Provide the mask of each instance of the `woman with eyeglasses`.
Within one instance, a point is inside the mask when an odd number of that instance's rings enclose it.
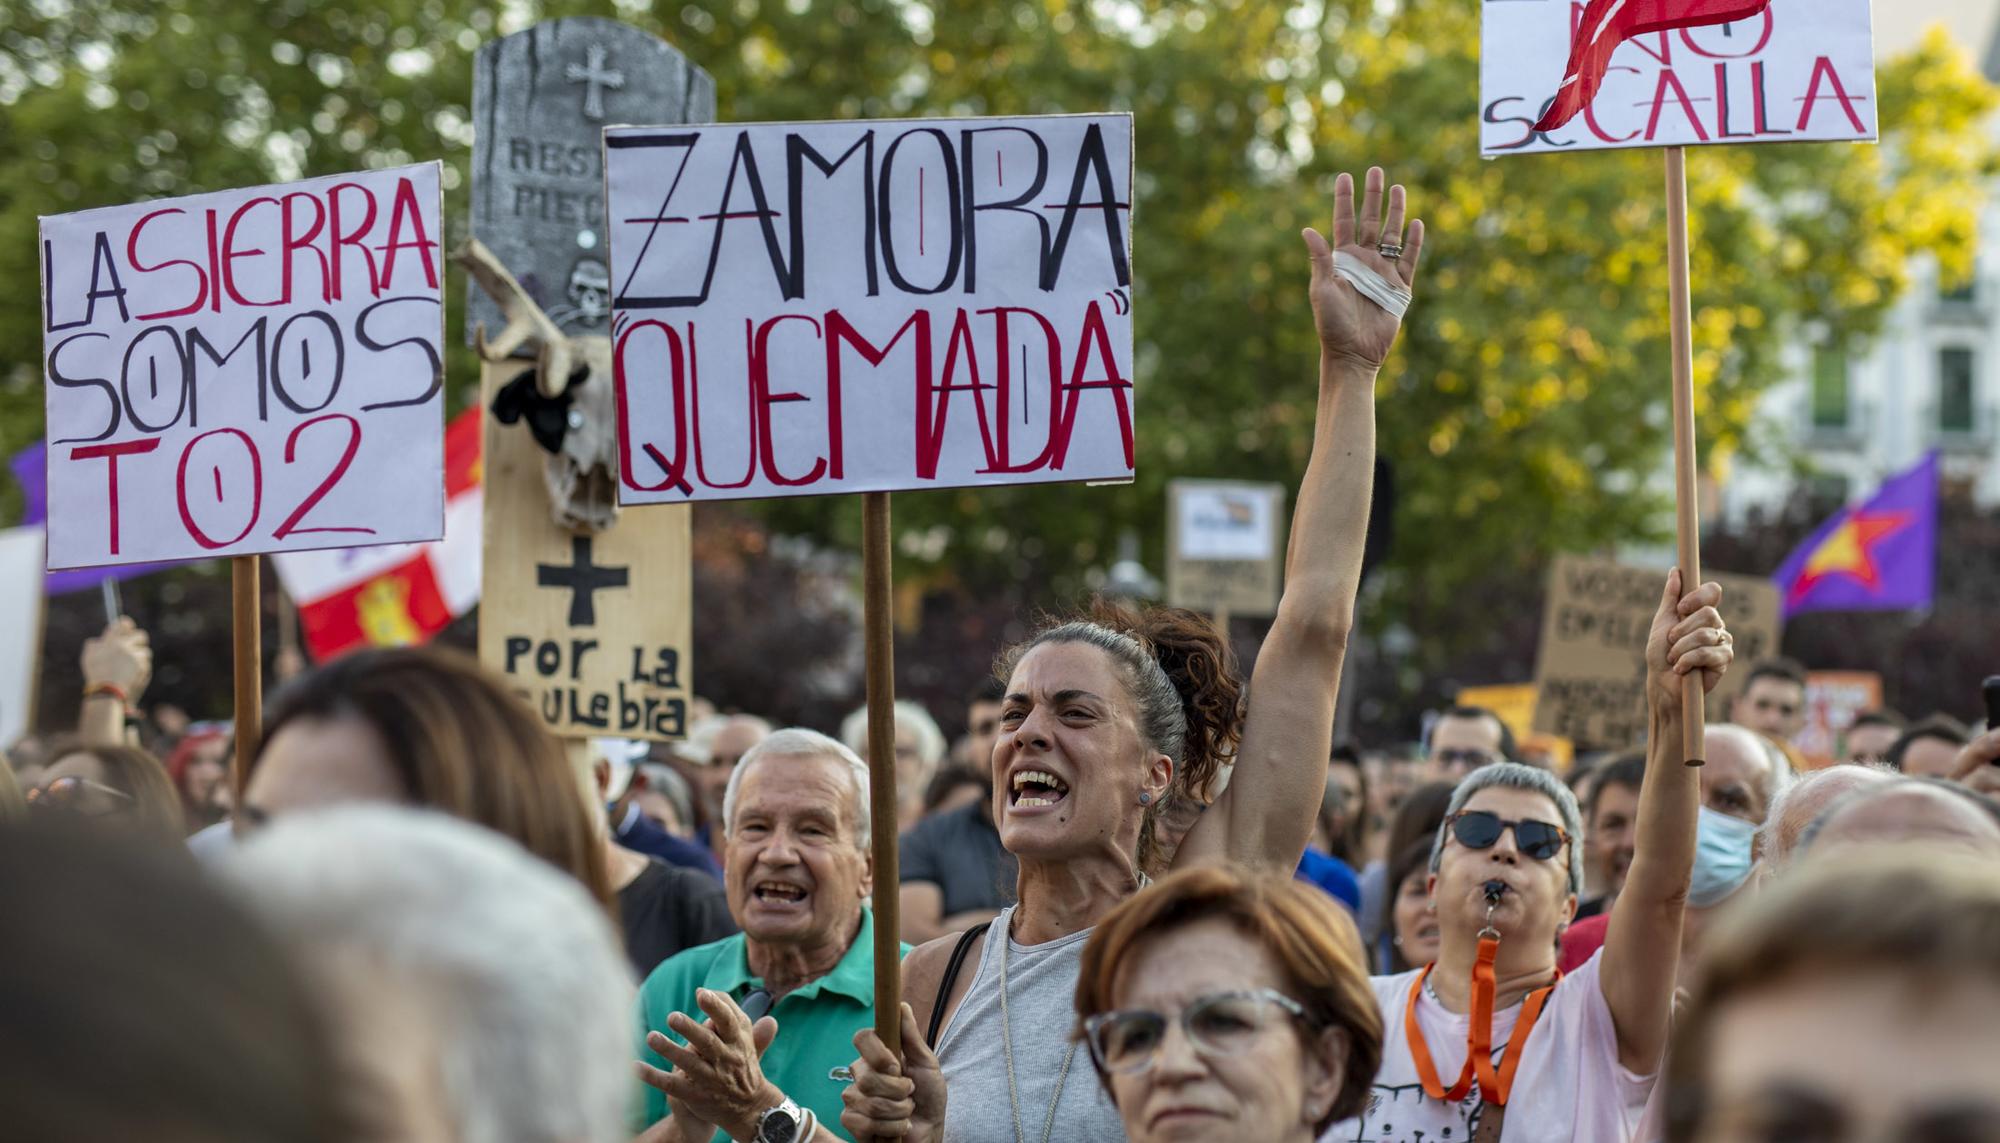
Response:
[[[1582,881],[1579,811],[1573,793],[1549,772],[1509,762],[1477,769],[1457,785],[1430,854],[1429,899],[1441,929],[1435,964],[1373,981],[1385,1027],[1384,1059],[1366,1113],[1333,1126],[1328,1141],[1496,1140],[1502,1143],[1621,1143],[1637,1129],[1666,1045],[1685,901],[1694,857],[1700,780],[1681,750],[1682,683],[1693,673],[1711,690],[1734,656],[1719,612],[1720,587],[1712,582],[1684,595],[1677,572],[1670,574],[1646,644],[1649,762],[1638,811],[1636,850],[1601,952],[1567,977],[1557,969],[1557,940],[1575,914]]]
[[[1732,658],[1732,640],[1718,612],[1723,588],[1711,582],[1685,593],[1674,570],[1646,638],[1647,772],[1638,807],[1638,840],[1602,951],[1568,976],[1556,970],[1556,940],[1574,916],[1584,874],[1576,797],[1550,772],[1508,762],[1477,769],[1458,783],[1430,852],[1430,903],[1441,931],[1436,964],[1373,981],[1387,1034],[1369,1111],[1332,1128],[1329,1141],[1440,1139],[1614,1143],[1633,1138],[1666,1044],[1700,794],[1700,774],[1681,753],[1682,682],[1693,674],[1712,690]]]
[[[96,820],[125,832],[174,843],[180,842],[185,832],[180,799],[161,763],[144,751],[132,747],[62,743],[50,752],[54,762],[41,774],[39,782],[24,793],[30,810]]]

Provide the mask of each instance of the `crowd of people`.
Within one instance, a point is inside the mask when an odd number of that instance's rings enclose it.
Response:
[[[14,743],[0,775],[0,1058],[0,1135],[27,1140],[456,1140],[465,1143],[885,1139],[993,1143],[1097,1139],[1363,1142],[2000,1139],[2000,1093],[1983,1074],[2000,1018],[2000,730],[1873,711],[1846,731],[1841,762],[1806,770],[1791,743],[1804,727],[1806,678],[1793,663],[1753,663],[1693,766],[1680,745],[1687,679],[1713,690],[1735,663],[1722,589],[1667,574],[1645,645],[1647,740],[1554,770],[1480,706],[1443,710],[1416,743],[1379,743],[1334,722],[1371,495],[1378,372],[1414,291],[1424,232],[1379,170],[1337,181],[1331,234],[1304,234],[1320,348],[1314,447],[1295,504],[1282,602],[1247,678],[1211,621],[1188,611],[1099,603],[1002,649],[946,722],[966,728],[954,742],[919,703],[895,706],[896,821],[871,820],[867,711],[823,731],[705,710],[683,743],[555,739],[504,683],[455,653],[410,647],[359,652],[307,671],[275,692],[252,757],[236,758],[229,726],[137,716],[153,664],[146,633],[122,619],[81,649],[85,686],[75,733]],[[899,833],[900,1046],[876,1036],[872,838]]]

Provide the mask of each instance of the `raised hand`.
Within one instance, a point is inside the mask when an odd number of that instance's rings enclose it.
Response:
[[[1349,261],[1369,268],[1392,285],[1413,289],[1426,231],[1421,220],[1409,220],[1406,227],[1405,190],[1400,184],[1387,188],[1387,215],[1383,214],[1385,175],[1380,167],[1371,167],[1367,172],[1363,200],[1356,215],[1353,178],[1344,172],[1336,178],[1331,241],[1310,227],[1302,232],[1312,265],[1310,294],[1323,354],[1347,361],[1371,371],[1380,369],[1400,329],[1401,319],[1372,301],[1336,272],[1336,266]]]
[[[1722,588],[1713,581],[1683,595],[1679,569],[1669,572],[1662,601],[1652,623],[1646,649],[1648,701],[1656,714],[1678,718],[1682,705],[1682,679],[1690,673],[1699,672],[1704,692],[1712,691],[1734,658],[1733,637],[1727,630],[1718,609],[1722,598]]]

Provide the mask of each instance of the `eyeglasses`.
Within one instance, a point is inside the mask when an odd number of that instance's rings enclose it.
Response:
[[[1498,760],[1495,755],[1484,750],[1447,748],[1435,751],[1431,755],[1431,759],[1448,768],[1462,766],[1468,769],[1476,769],[1493,763]]]
[[[77,810],[86,791],[96,791],[117,800],[128,802],[134,801],[131,795],[106,784],[77,776],[64,776],[25,791],[25,800],[33,808],[44,809]]]
[[[1272,1025],[1287,1017],[1303,1021],[1307,1013],[1300,1003],[1272,989],[1217,992],[1197,999],[1180,1011],[1178,1020],[1190,1045],[1206,1056],[1226,1056],[1243,1053]],[[1126,1009],[1097,1014],[1085,1019],[1085,1031],[1093,1058],[1100,1069],[1108,1073],[1131,1074],[1145,1071],[1156,1063],[1164,1043],[1169,1017],[1151,1009]]]
[[[1468,849],[1483,850],[1495,846],[1506,829],[1513,829],[1517,847],[1526,855],[1537,860],[1549,860],[1559,853],[1570,838],[1560,826],[1533,820],[1506,820],[1489,811],[1460,811],[1447,821],[1453,836]]]

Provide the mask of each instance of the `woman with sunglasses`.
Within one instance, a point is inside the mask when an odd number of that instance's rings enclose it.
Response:
[[[1700,780],[1681,750],[1682,683],[1693,673],[1711,690],[1733,658],[1731,640],[1719,615],[1720,587],[1712,582],[1683,595],[1677,571],[1669,576],[1646,646],[1649,760],[1638,813],[1636,850],[1601,952],[1567,977],[1557,970],[1557,939],[1574,915],[1581,887],[1580,816],[1573,793],[1549,772],[1507,762],[1475,770],[1457,786],[1430,855],[1429,897],[1442,934],[1436,964],[1373,982],[1387,1034],[1371,1103],[1364,1115],[1333,1126],[1328,1141],[1496,1140],[1500,1143],[1615,1142],[1632,1139],[1659,1067],[1668,1032],[1684,905],[1694,856]]]
[[[42,773],[40,782],[25,793],[30,810],[99,820],[124,832],[178,844],[185,834],[180,798],[160,762],[144,751],[132,747],[62,743],[50,752],[55,761]]]

